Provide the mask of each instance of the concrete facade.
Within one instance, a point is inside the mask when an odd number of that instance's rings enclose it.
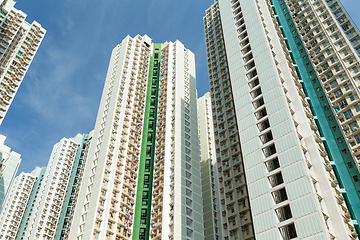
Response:
[[[228,206],[232,204],[228,196],[235,193],[234,189],[225,189],[222,200],[216,202],[224,207],[224,214],[222,220],[223,227],[219,232],[219,239],[236,239],[240,234],[240,239],[293,239],[297,238],[342,239],[356,239],[357,235],[346,204],[340,190],[337,178],[326,150],[302,85],[301,77],[295,67],[285,39],[279,26],[270,1],[220,0],[207,10],[204,18],[213,113],[220,122],[214,123],[217,154],[221,161],[226,161],[230,150],[226,134],[222,133],[222,127],[229,129],[228,122],[222,122],[226,115],[235,114],[236,124],[233,132],[238,132],[241,153],[248,191],[248,199],[251,210],[252,225],[244,223],[244,216],[238,208],[229,212]],[[238,184],[233,176],[226,183]],[[218,170],[225,176],[230,175],[222,169]],[[233,222],[233,226],[228,230],[228,223]],[[236,224],[242,225],[240,229]],[[234,197],[240,200],[240,196]],[[281,6],[286,7],[285,3]]]
[[[0,89],[1,93],[0,100],[0,126],[19,88],[24,77],[37,51],[46,32],[46,31],[40,24],[35,21],[31,24],[25,21],[27,15],[21,11],[14,8],[15,1],[11,0],[1,2],[0,23],[0,30],[1,34],[0,43]]]
[[[202,204],[196,98],[195,61],[194,54],[179,41],[156,44],[146,35],[133,37],[128,36],[113,50],[101,100],[92,141],[90,148],[73,220],[73,226],[70,233],[70,239],[150,239],[185,239],[203,239]]]
[[[1,157],[0,155],[1,160],[0,169],[0,210],[2,210],[4,204],[10,190],[10,189],[15,177],[21,161],[21,155],[15,152],[11,151],[11,148],[5,145],[6,136],[2,135],[0,135],[0,151]]]

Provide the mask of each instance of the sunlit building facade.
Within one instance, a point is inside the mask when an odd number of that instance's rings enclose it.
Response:
[[[89,134],[77,135],[76,139],[79,144],[76,156],[74,160],[68,186],[65,194],[64,201],[58,222],[57,228],[55,234],[55,240],[64,240],[68,239],[69,234],[73,218],[73,214],[76,208],[76,203],[79,196],[80,186],[83,179],[85,163],[86,161],[89,148],[92,138],[93,130]]]
[[[19,225],[17,224],[19,223],[17,220],[16,227],[17,229],[12,228],[14,232],[16,229],[16,240],[21,240],[23,236],[24,235],[28,225],[27,224],[30,219],[33,208],[33,204],[35,204],[37,197],[41,197],[42,196],[38,193],[40,189],[42,181],[46,171],[46,167],[36,167],[31,173],[30,175],[36,179],[33,183],[32,190],[29,196],[28,196],[26,208],[21,210],[25,211],[22,213],[22,218]],[[17,191],[17,187],[13,186],[11,190],[13,191]],[[7,204],[11,204],[11,202],[6,201]],[[22,207],[22,205],[20,202],[20,206]],[[23,197],[23,201],[25,200]],[[23,174],[22,172],[20,175]],[[19,187],[21,187],[20,184]]]
[[[11,148],[5,145],[6,136],[0,134],[0,161],[1,159],[0,166],[0,211],[2,211],[3,206],[10,190],[10,188],[14,180],[21,161],[21,155],[13,151],[11,151]]]
[[[31,194],[29,203],[17,234],[16,239],[27,239],[31,240],[40,239],[55,239],[55,235],[61,236],[61,233],[66,233],[66,225],[64,222],[67,210],[71,211],[71,206],[69,207],[69,198],[77,198],[76,191],[76,182],[74,185],[74,180],[78,177],[81,172],[81,164],[79,168],[79,163],[85,154],[86,144],[88,141],[88,134],[79,134],[73,138],[64,138],[54,145],[49,161],[48,165],[45,170],[41,169],[36,172],[40,182],[34,186],[34,190]]]
[[[156,44],[146,35],[133,37],[127,36],[120,44],[113,49],[107,74],[91,144],[70,232],[70,239],[109,239],[114,240],[129,239],[203,239],[202,199],[201,194],[200,165],[196,99],[195,61],[194,54],[179,41]]]
[[[11,0],[3,0],[0,5],[1,9],[0,14],[0,124],[1,124],[15,96],[26,73],[31,63],[46,32],[46,31],[40,24],[35,21],[31,24],[25,21],[27,15],[21,11],[14,8],[15,1]]]
[[[356,155],[357,107],[357,70],[358,54],[357,49],[358,31],[338,1],[306,1],[260,0],[256,1],[236,0],[218,0],[206,12],[204,21],[215,138],[216,160],[221,166],[217,168],[220,198],[215,201],[222,214],[216,218],[218,229],[215,239],[313,239],[357,239],[357,214],[359,203],[359,175]],[[338,106],[343,99],[347,99],[342,108]]]
[[[21,222],[32,191],[36,178],[32,175],[28,173],[22,173],[17,177],[16,177],[6,202],[0,215],[0,239],[4,239],[11,240],[15,239],[17,233]]]

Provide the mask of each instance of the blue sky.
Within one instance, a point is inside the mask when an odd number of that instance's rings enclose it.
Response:
[[[60,1],[38,0],[18,0],[15,7],[28,15],[27,22],[37,21],[48,31],[0,128],[0,133],[7,136],[6,144],[14,150],[22,155],[22,161],[18,173],[23,171],[29,172],[36,166],[46,166],[53,146],[57,142],[63,137],[72,137],[79,133],[87,133],[94,128],[96,117],[111,51],[126,35],[146,34],[150,36],[154,42],[174,41],[178,39],[188,48],[195,53],[197,77],[198,95],[201,96],[209,90],[203,24],[202,18],[206,9],[212,4],[214,0],[159,0],[155,1],[143,0],[100,0],[96,1],[82,0],[66,0]],[[343,3],[358,26],[360,26],[360,16],[356,13],[360,8],[360,0],[342,0]]]

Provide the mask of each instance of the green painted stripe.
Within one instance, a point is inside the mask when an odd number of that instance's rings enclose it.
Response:
[[[154,44],[153,54],[150,58],[148,82],[145,107],[145,111],[143,128],[142,141],[139,166],[137,191],[135,207],[135,213],[132,240],[145,239],[149,239],[150,233],[151,206],[152,196],[153,172],[155,153],[156,126],[157,116],[158,94],[159,84],[160,66],[161,44]]]

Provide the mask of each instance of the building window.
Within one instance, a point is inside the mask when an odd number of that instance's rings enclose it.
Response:
[[[95,239],[99,239],[99,232],[95,230],[94,233],[94,237]]]
[[[191,187],[191,182],[187,180],[186,181],[186,185],[187,187]]]
[[[360,142],[360,134],[359,134],[355,136],[354,137],[358,145]]]
[[[346,119],[347,120],[351,118],[352,116],[353,118],[353,114],[350,109],[349,111],[345,112],[344,115]]]
[[[187,229],[187,234],[186,232],[187,237],[192,237],[193,230],[192,230],[188,228]]]
[[[357,105],[354,106],[354,107],[357,113],[358,112],[360,111],[360,107]]]
[[[192,216],[192,210],[190,208],[186,208],[186,214],[190,216]]]
[[[355,121],[351,123],[350,122],[349,126],[352,132],[353,132],[359,129],[359,127],[356,121]]]
[[[334,92],[334,94],[336,97],[337,98],[341,97],[343,94],[341,90],[338,90]]]
[[[331,82],[330,83],[331,88],[336,88],[334,87],[338,86],[338,84],[336,80]]]
[[[283,183],[284,183],[284,182],[281,172],[278,173],[270,176],[269,175],[268,179],[272,187],[275,187]]]
[[[284,239],[292,239],[297,237],[297,234],[296,229],[294,223],[292,223],[286,226],[282,227],[279,228],[281,234]]]
[[[248,224],[245,228],[246,234],[247,235],[251,234],[250,233],[249,225]]]
[[[187,217],[186,222],[187,226],[191,226],[190,227],[192,226],[192,221],[193,223],[192,219],[188,218]]]
[[[327,79],[330,79],[333,75],[333,73],[331,71],[326,74]]]
[[[357,176],[353,176],[354,182],[358,182],[359,180]]]
[[[346,100],[344,99],[340,101],[339,104],[341,109],[346,107],[347,105],[348,107],[348,104]]]
[[[325,71],[329,68],[329,67],[328,63],[326,63],[322,66],[322,70]]]

